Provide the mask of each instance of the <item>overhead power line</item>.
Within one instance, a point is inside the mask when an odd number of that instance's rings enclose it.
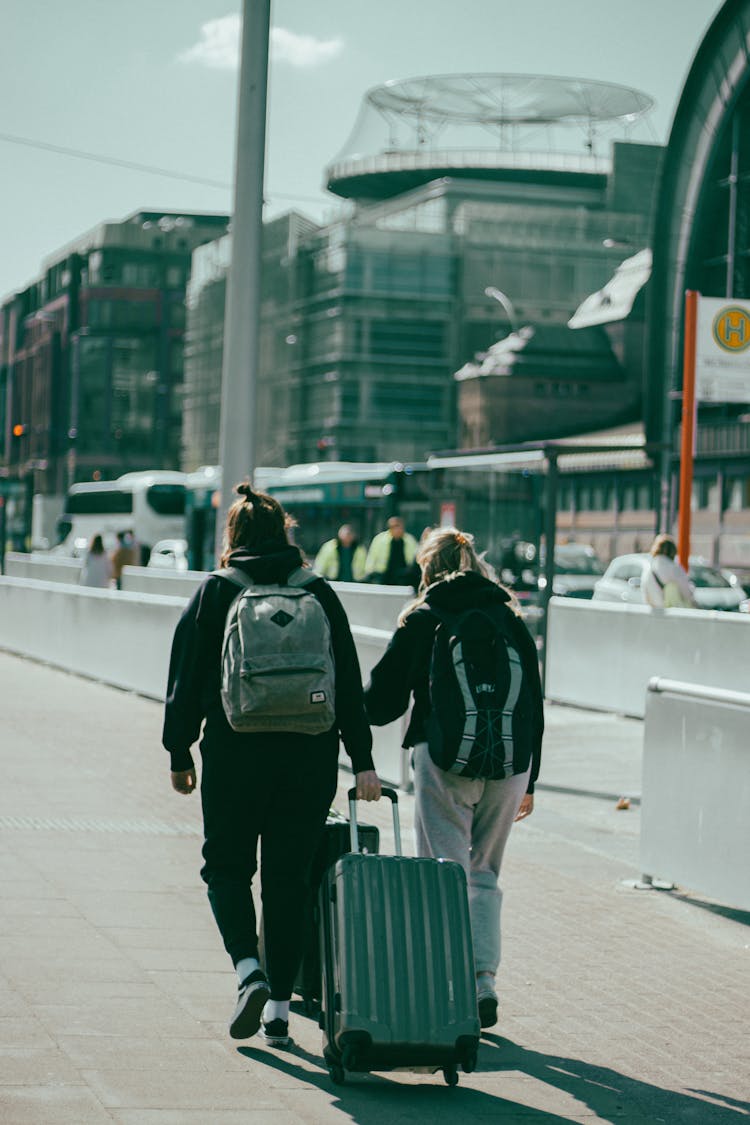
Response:
[[[221,181],[184,172],[133,161],[98,153],[94,153],[31,138],[0,132],[0,141],[21,146],[111,166],[119,167],[148,174],[201,185],[223,190],[231,190],[231,184]],[[319,198],[273,192],[268,192],[270,198],[293,201],[319,203],[323,200]]]
[[[34,139],[4,133],[0,133],[0,140],[9,143],[112,166],[122,167],[155,175],[204,185],[226,190],[230,189],[231,185],[224,182],[132,161],[102,154],[93,153]]]

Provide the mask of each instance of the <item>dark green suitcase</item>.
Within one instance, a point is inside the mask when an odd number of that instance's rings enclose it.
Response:
[[[401,853],[397,794],[385,787],[382,794],[392,801],[397,855],[393,856],[359,854],[354,789],[349,791],[353,851],[339,858],[321,887],[320,915],[323,958],[323,1008],[320,1021],[323,1032],[324,1056],[333,1082],[342,1083],[347,1073],[408,1068],[442,1070],[449,1086],[458,1083],[458,1066],[468,1073],[475,1068],[480,1034],[467,889],[463,868],[456,862],[404,857]]]

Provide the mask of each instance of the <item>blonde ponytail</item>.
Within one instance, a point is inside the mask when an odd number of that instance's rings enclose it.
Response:
[[[489,580],[497,583],[497,578],[494,571],[484,558],[476,552],[474,537],[470,534],[451,527],[441,527],[430,532],[417,551],[416,560],[422,571],[422,575],[417,598],[405,607],[398,619],[398,624],[402,625],[411,612],[424,603],[427,589],[436,582],[455,578],[459,574],[472,571],[481,575]]]

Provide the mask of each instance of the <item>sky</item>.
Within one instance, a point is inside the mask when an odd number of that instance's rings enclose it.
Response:
[[[34,280],[45,258],[102,220],[122,218],[138,208],[227,212],[231,209],[237,90],[236,47],[241,0],[65,0],[0,0],[0,298]],[[478,72],[540,73],[615,82],[641,89],[657,101],[651,119],[652,139],[664,142],[691,59],[721,2],[712,0],[376,0],[273,0],[266,175],[267,215],[294,207],[321,221],[333,216],[336,202],[322,190],[324,166],[345,146],[365,91],[387,80],[430,74]],[[27,142],[58,146],[179,173],[176,177],[102,164],[35,147]]]

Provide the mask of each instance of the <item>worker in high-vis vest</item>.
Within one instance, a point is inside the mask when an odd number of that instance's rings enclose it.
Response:
[[[366,563],[366,581],[390,585],[412,585],[415,559],[418,545],[417,540],[405,530],[404,522],[401,517],[395,516],[388,520],[387,529],[374,537],[368,551]]]
[[[315,558],[314,569],[320,576],[333,581],[360,582],[365,580],[367,549],[358,542],[354,529],[346,523],[340,527],[336,537],[323,544]]]

